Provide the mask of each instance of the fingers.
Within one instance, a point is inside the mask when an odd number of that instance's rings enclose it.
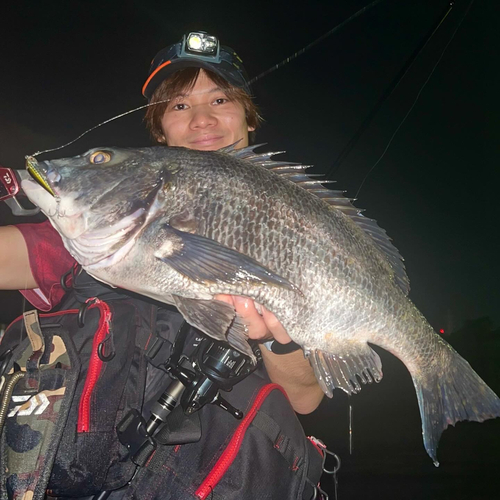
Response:
[[[233,305],[237,313],[242,319],[248,329],[249,338],[257,340],[269,340],[274,339],[283,344],[289,343],[292,339],[289,337],[284,328],[274,314],[269,311],[263,306],[255,302],[251,299],[247,297],[220,294],[213,297],[217,300],[223,301]]]
[[[282,344],[287,344],[293,340],[290,337],[283,326],[273,313],[269,311],[263,306],[261,306],[262,310],[262,317],[268,329],[272,334],[276,341]]]
[[[234,296],[225,294],[218,294],[214,296],[214,299],[217,300],[222,301],[234,306]]]
[[[223,294],[219,294],[214,297],[217,300],[221,300],[234,306],[236,312],[241,318],[244,324],[247,326],[249,338],[258,340],[273,339],[271,332],[269,331],[263,318],[256,309],[253,300],[249,298],[240,296],[235,296]]]
[[[269,331],[263,318],[258,312],[256,308],[253,300],[245,297],[233,296],[236,313],[240,315],[248,329],[249,338],[259,340],[272,339],[271,331]]]

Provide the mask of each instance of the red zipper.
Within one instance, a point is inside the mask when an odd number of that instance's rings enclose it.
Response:
[[[77,433],[89,432],[90,428],[90,421],[91,399],[92,393],[99,378],[103,363],[98,354],[98,346],[105,338],[109,332],[110,326],[110,322],[112,315],[109,306],[104,302],[96,298],[92,298],[85,302],[94,301],[88,308],[98,307],[100,313],[100,317],[98,327],[94,337],[87,375],[82,395],[80,401],[78,414]]]
[[[109,326],[112,315],[109,306],[104,302],[96,298],[89,298],[86,303],[93,302],[87,307],[90,309],[97,307],[100,313],[98,328],[94,337],[91,356],[90,358],[87,376],[80,401],[77,428],[77,432],[89,432],[90,424],[90,405],[92,393],[101,371],[103,363],[99,357],[97,351],[99,345],[104,339],[109,332]],[[69,309],[71,310],[60,311],[52,313],[41,313],[40,316],[45,318],[79,313],[79,309]],[[7,330],[16,322],[23,318],[22,315],[17,318],[8,326]]]
[[[210,472],[195,492],[195,495],[201,500],[205,500],[213,490],[226,472],[236,457],[240,448],[246,431],[256,414],[262,404],[271,391],[276,389],[281,391],[287,397],[286,393],[280,385],[276,384],[266,384],[259,392],[250,410],[245,417],[236,430],[228,445]]]

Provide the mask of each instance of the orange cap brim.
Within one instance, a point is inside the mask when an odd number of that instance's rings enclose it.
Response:
[[[152,79],[160,70],[171,63],[171,60],[169,60],[157,67],[154,72],[151,73],[148,78],[144,84],[142,88],[142,93],[144,97],[146,97],[145,92],[146,89],[148,85]]]

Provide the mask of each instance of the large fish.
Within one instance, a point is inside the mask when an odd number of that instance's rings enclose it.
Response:
[[[382,379],[381,360],[368,343],[380,346],[401,359],[411,374],[417,395],[423,427],[424,447],[437,466],[436,447],[443,429],[460,420],[482,421],[500,415],[500,400],[464,360],[432,328],[408,298],[409,283],[400,257],[385,233],[374,221],[362,216],[340,192],[329,190],[306,176],[302,165],[271,161],[273,153],[257,154],[252,147],[240,150],[231,147],[219,152],[194,151],[182,148],[157,147],[141,149],[96,148],[80,156],[31,164],[52,194],[33,181],[23,181],[23,187],[30,200],[40,207],[61,235],[67,249],[88,273],[102,281],[176,306],[188,322],[216,339],[224,339],[250,356],[245,329],[231,305],[212,299],[216,293],[237,294],[251,297],[275,313],[293,340],[301,345],[324,392],[330,397],[336,387],[350,394],[360,391],[360,384]]]

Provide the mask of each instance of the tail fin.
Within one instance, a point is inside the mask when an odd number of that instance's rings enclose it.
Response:
[[[450,349],[451,359],[445,370],[436,371],[423,377],[414,377],[413,380],[416,390],[422,422],[424,447],[436,466],[440,466],[436,456],[437,444],[442,433],[449,425],[453,425],[458,421],[467,420],[481,422],[488,419],[500,416],[500,400],[497,396],[458,353]]]

